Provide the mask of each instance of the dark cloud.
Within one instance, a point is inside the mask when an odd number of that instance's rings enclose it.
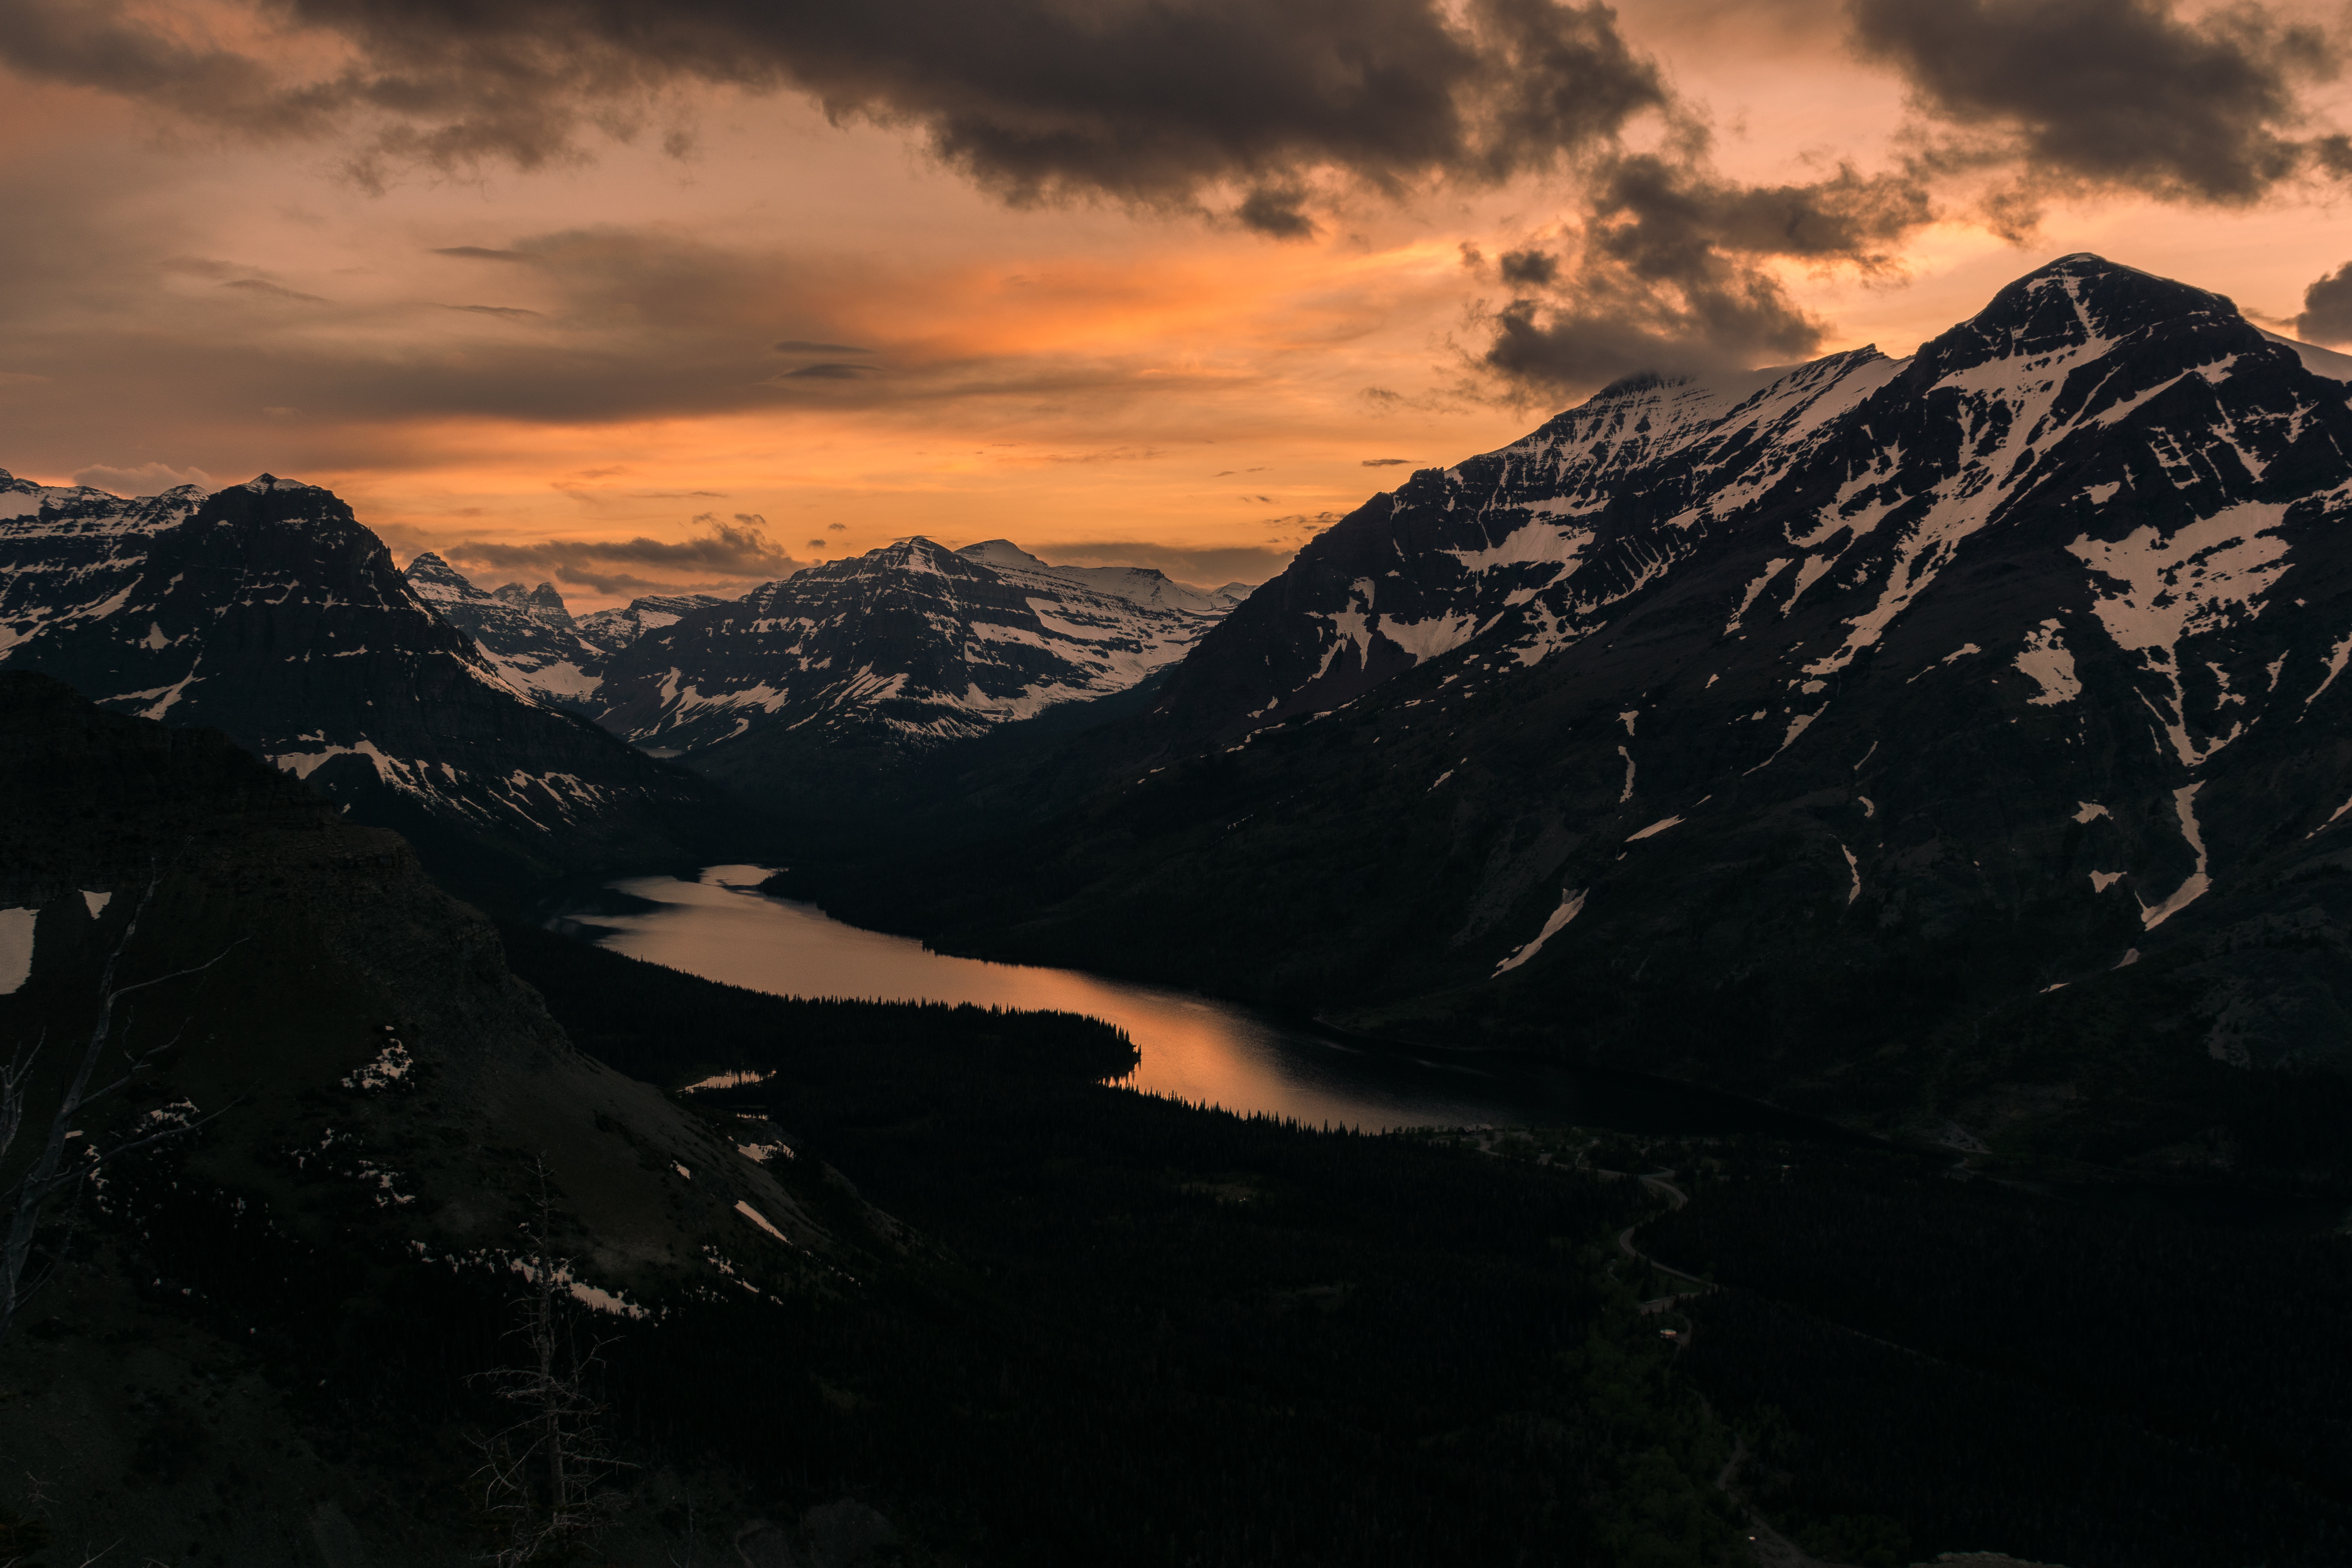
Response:
[[[2344,343],[2352,341],[2352,262],[2315,281],[2305,291],[2303,310],[2292,320],[2295,336],[2303,341],[2322,343]]]
[[[1412,460],[1399,458],[1382,458],[1362,460],[1360,466],[1370,468],[1380,468],[1394,466],[1408,466]]]
[[[2344,174],[2348,148],[2341,136],[2302,139],[2301,86],[2336,74],[2337,52],[2321,28],[2282,22],[2257,5],[2235,5],[2185,17],[2169,0],[1849,0],[1853,43],[1864,56],[1894,66],[1913,88],[1916,107],[1936,120],[1990,138],[1986,144],[1954,143],[1938,155],[2016,164],[2030,182],[2130,188],[2168,199],[2241,205],[2314,166]]]
[[[789,556],[768,535],[763,516],[737,513],[731,524],[706,512],[692,520],[702,531],[698,536],[671,542],[642,536],[624,541],[549,541],[522,544],[475,541],[448,545],[439,551],[446,558],[503,571],[539,572],[609,595],[673,585],[679,575],[732,581],[768,580],[789,575],[804,564]],[[648,579],[628,571],[629,566],[657,570],[667,574],[664,580]]]
[[[1252,191],[1234,211],[1235,220],[1245,227],[1272,237],[1288,239],[1312,238],[1318,227],[1302,210],[1308,195],[1303,186],[1288,185],[1278,188],[1261,188]]]
[[[1195,548],[1131,542],[1051,542],[1027,547],[1039,558],[1056,564],[1084,566],[1119,565],[1157,569],[1174,580],[1212,588],[1234,581],[1260,583],[1280,572],[1295,553],[1294,550],[1255,546]]]
[[[1877,270],[1890,266],[1895,246],[1933,216],[1925,186],[1907,173],[1865,176],[1848,166],[1814,184],[1753,186],[1717,180],[1690,157],[1647,154],[1619,158],[1589,186],[1583,222],[1561,237],[1561,256],[1545,255],[1551,277],[1494,310],[1484,367],[1526,387],[1550,392],[1589,390],[1629,374],[1692,372],[1803,357],[1817,349],[1825,326],[1797,306],[1765,263],[1781,258]]]
[[[1929,125],[1899,173],[1751,187],[1711,174],[1705,112],[1678,100],[1656,63],[1630,47],[1608,5],[1538,0],[1010,0],[988,6],[916,0],[833,5],[713,0],[220,0],[253,23],[199,35],[138,0],[7,0],[0,5],[0,63],[21,75],[117,93],[234,133],[339,142],[352,178],[377,189],[410,167],[438,174],[573,163],[604,136],[689,146],[680,110],[703,87],[802,94],[834,118],[907,129],[941,160],[1010,204],[1098,199],[1205,214],[1279,238],[1307,238],[1339,201],[1551,174],[1570,178],[1582,216],[1557,236],[1520,237],[1496,260],[1465,245],[1465,266],[1500,283],[1484,369],[1547,392],[1634,371],[1809,353],[1820,331],[1774,281],[1778,263],[1872,269],[1927,212],[1930,182],[1994,173],[1988,211],[2014,227],[2028,221],[2038,192],[2069,184],[2126,186],[2169,199],[2242,203],[2305,171],[2352,175],[2352,139],[2305,133],[2301,88],[2336,66],[2326,37],[2245,3],[2184,16],[2170,0],[1846,0],[1851,43],[1903,75]],[[839,361],[746,375],[732,349],[709,348],[695,374],[738,402],[751,384],[850,398],[857,368]],[[554,268],[552,250],[444,247],[446,257]],[[1828,8],[1772,0],[1743,10],[1766,32]],[[761,320],[765,304],[735,323],[740,338],[816,327]],[[796,336],[781,352],[846,356],[864,350]],[[656,310],[674,320],[720,308],[675,292]],[[562,251],[574,292],[593,293],[575,242]],[[201,37],[289,40],[243,52]],[[607,294],[657,279],[613,275]],[[593,386],[618,370],[573,365]]]
[[[1504,254],[1499,259],[1499,273],[1504,282],[1540,288],[1552,284],[1558,277],[1559,258],[1539,250],[1530,248]],[[1465,262],[1472,260],[1472,256],[1465,254]]]
[[[542,312],[518,307],[503,307],[475,304],[447,305],[442,308],[453,310],[482,314],[511,320],[542,319]]]
[[[528,169],[575,160],[595,137],[659,132],[683,89],[706,85],[807,94],[835,117],[916,129],[937,155],[1015,204],[1084,196],[1221,210],[1265,233],[1305,233],[1305,195],[1328,176],[1392,190],[1433,178],[1492,182],[1573,161],[1671,100],[1656,67],[1627,46],[1608,6],[1521,0],[1190,0],[1189,4],[1071,5],[1061,0],[1015,0],[983,7],[927,0],[876,0],[860,5],[747,5],[736,0],[507,0],[495,5],[388,0],[249,0],[255,37],[289,30],[331,47],[341,64],[307,76],[285,62],[327,53],[297,48],[278,58],[191,44],[130,0],[16,0],[0,12],[0,58],[19,73],[124,94],[229,130],[268,138],[347,136],[353,175],[378,185],[408,165],[459,174],[496,161]]]

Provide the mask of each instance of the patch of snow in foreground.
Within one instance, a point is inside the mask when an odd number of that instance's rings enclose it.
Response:
[[[402,1042],[395,1038],[388,1041],[375,1058],[354,1073],[341,1079],[342,1087],[364,1091],[381,1089],[389,1084],[404,1079],[414,1067],[413,1058]]]
[[[788,1246],[792,1246],[790,1239],[763,1215],[747,1201],[739,1200],[734,1205],[735,1209],[772,1237]]]
[[[2043,622],[2027,636],[2023,651],[2015,659],[2016,668],[2038,685],[2041,693],[2027,700],[2031,705],[2052,706],[2077,699],[2083,691],[2072,655],[2062,641],[2060,622],[2054,618]]]
[[[29,976],[33,958],[37,911],[31,909],[0,909],[0,994],[14,994]]]
[[[2143,910],[2144,928],[2151,930],[2209,890],[2208,855],[2194,810],[2194,797],[2202,782],[2174,790],[2174,802],[2185,840],[2195,855],[2195,869],[2175,892],[2159,905]]]
[[[725,1089],[751,1086],[763,1082],[772,1076],[772,1072],[741,1069],[724,1072],[683,1087],[678,1092],[687,1093],[713,1089]]]
[[[635,1320],[645,1320],[652,1315],[646,1308],[626,1300],[625,1296],[578,1279],[568,1262],[552,1268],[552,1282],[575,1300],[595,1311]],[[535,1279],[535,1265],[531,1258],[509,1256],[506,1263],[509,1269],[529,1279]]]
[[[1534,958],[1550,937],[1572,921],[1584,906],[1588,890],[1563,891],[1561,904],[1553,910],[1536,937],[1500,962],[1495,973],[1496,977]]]

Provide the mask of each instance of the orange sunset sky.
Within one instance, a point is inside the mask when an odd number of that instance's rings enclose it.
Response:
[[[1306,537],[1409,472],[1500,445],[1627,371],[1783,363],[1868,342],[1901,355],[2050,256],[2084,248],[2226,293],[2273,329],[2326,342],[2352,337],[2352,164],[2341,9],[2094,0],[1560,6],[1531,0],[963,5],[900,0],[816,14],[742,0],[142,2],[5,0],[0,25],[0,468],[127,493],[276,472],[332,486],[405,559],[433,547],[485,584],[554,576],[576,611],[670,585],[721,592],[919,531],[953,545],[1003,535],[1053,560],[1150,564],[1203,585],[1271,575]]]

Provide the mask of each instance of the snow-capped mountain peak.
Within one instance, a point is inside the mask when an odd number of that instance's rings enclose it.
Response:
[[[862,554],[816,565],[650,632],[613,658],[604,687],[606,721],[638,742],[691,750],[769,729],[856,738],[856,743],[916,750],[973,735],[1056,705],[1119,692],[1181,658],[1223,613],[1223,605],[1150,569],[1055,566],[1002,539],[956,550],[916,535]]]
[[[477,850],[551,867],[577,863],[614,839],[660,837],[708,800],[703,788],[582,721],[536,705],[435,604],[467,603],[471,586],[435,557],[411,581],[396,571],[386,548],[331,490],[266,475],[191,503],[186,494],[129,502],[80,490],[43,495],[38,510],[0,521],[0,546],[14,568],[4,580],[11,605],[33,610],[5,653],[7,665],[56,676],[102,705],[146,718],[215,726],[278,765],[431,844],[466,838]]]
[[[576,626],[561,594],[551,582],[543,582],[533,588],[527,588],[519,581],[490,590],[490,597],[513,606],[530,617],[545,625],[570,630]]]
[[[553,706],[592,712],[603,653],[578,635],[561,598],[550,584],[527,592],[517,583],[486,594],[434,552],[417,555],[404,573],[409,584],[442,618],[473,642],[483,656],[516,689]]]
[[[1625,380],[1502,449],[1417,475],[1340,521],[1200,641],[1118,752],[1122,774],[1087,820],[1116,821],[1122,794],[1146,805],[1203,755],[1234,756],[1180,813],[1218,831],[1182,848],[1191,913],[1164,906],[1171,880],[1089,844],[1087,866],[1047,865],[1058,963],[1095,963],[1135,934],[1230,919],[1276,860],[1300,883],[1356,889],[1315,954],[1278,961],[1363,991],[1474,996],[1538,1029],[1646,975],[1619,1022],[1591,1024],[1591,1048],[1642,1061],[1639,1042],[1706,1037],[1663,1021],[1738,977],[1796,975],[1786,1016],[1730,1010],[1760,1055],[1802,1056],[1847,984],[1886,988],[1965,929],[1995,949],[1945,995],[2027,996],[2162,952],[2212,1000],[2211,1054],[2233,1062],[2352,1051],[2333,1018],[2352,1006],[2352,968],[2310,954],[2352,952],[2352,907],[2315,882],[2352,816],[2352,408],[2334,356],[2261,332],[2221,297],[2085,255],[2034,270],[1905,361],[1864,350],[1738,376]],[[1279,932],[1235,928],[1225,942],[1239,973],[1286,952]],[[1121,912],[1125,887],[1152,889],[1150,908]],[[1139,832],[1132,858],[1168,851]],[[1279,825],[1316,819],[1311,842]]]

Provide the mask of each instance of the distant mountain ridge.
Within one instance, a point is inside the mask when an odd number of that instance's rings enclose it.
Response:
[[[692,612],[728,602],[723,596],[701,594],[642,595],[619,607],[592,613],[572,623],[580,636],[604,653],[611,654],[651,630],[670,625]]]
[[[1053,567],[1002,540],[952,551],[919,536],[853,558],[814,566],[650,633],[614,655],[603,690],[604,722],[635,741],[697,751],[762,728],[916,750],[977,734],[1056,704],[1116,693],[1181,657],[1224,612],[1224,605],[1146,569]]]
[[[178,487],[149,498],[121,498],[89,487],[44,487],[0,469],[0,654],[39,632],[110,614],[119,596],[140,573],[155,534],[184,521],[201,501],[205,493],[193,485]]]
[[[402,573],[413,590],[446,621],[475,641],[488,659],[514,686],[550,705],[583,712],[590,710],[604,650],[581,636],[559,593],[549,583],[526,593],[518,583],[485,593],[433,552],[418,554]]]
[[[662,754],[694,753],[749,737],[719,762],[756,789],[777,776],[761,759],[780,741],[798,759],[819,748],[846,748],[876,759],[914,755],[1064,705],[1116,694],[1171,666],[1236,602],[1235,586],[1203,594],[1147,568],[1054,566],[1001,539],[951,551],[919,536],[768,583],[732,601],[708,595],[652,595],[573,621],[552,584],[481,590],[430,552],[406,569],[412,584],[514,684],[550,703],[583,712]]]
[[[331,491],[267,475],[199,500],[192,490],[129,502],[7,482],[16,512],[0,520],[1,601],[11,637],[0,664],[56,676],[107,708],[171,722],[208,724],[343,801],[359,820],[399,828],[438,867],[485,876],[546,877],[645,857],[677,856],[730,819],[719,795],[698,779],[644,755],[584,720],[549,710],[509,680],[394,570],[386,549]]]
[[[1796,367],[1704,380],[1628,379],[1501,450],[1415,476],[1316,539],[1173,669],[1150,711],[1090,743],[1114,778],[1075,810],[929,895],[903,895],[868,868],[821,890],[832,907],[971,952],[1122,972],[1320,1009],[1356,1026],[1439,1039],[1465,1028],[1901,1126],[1986,1140],[2142,1093],[2172,1107],[2200,1062],[2352,1067],[2352,407],[2328,353],[2273,340],[2221,297],[2080,254],[2036,269],[1906,361],[1860,349]],[[2125,1032],[2172,1041],[2118,1089],[2119,1058],[2068,1045]]]

